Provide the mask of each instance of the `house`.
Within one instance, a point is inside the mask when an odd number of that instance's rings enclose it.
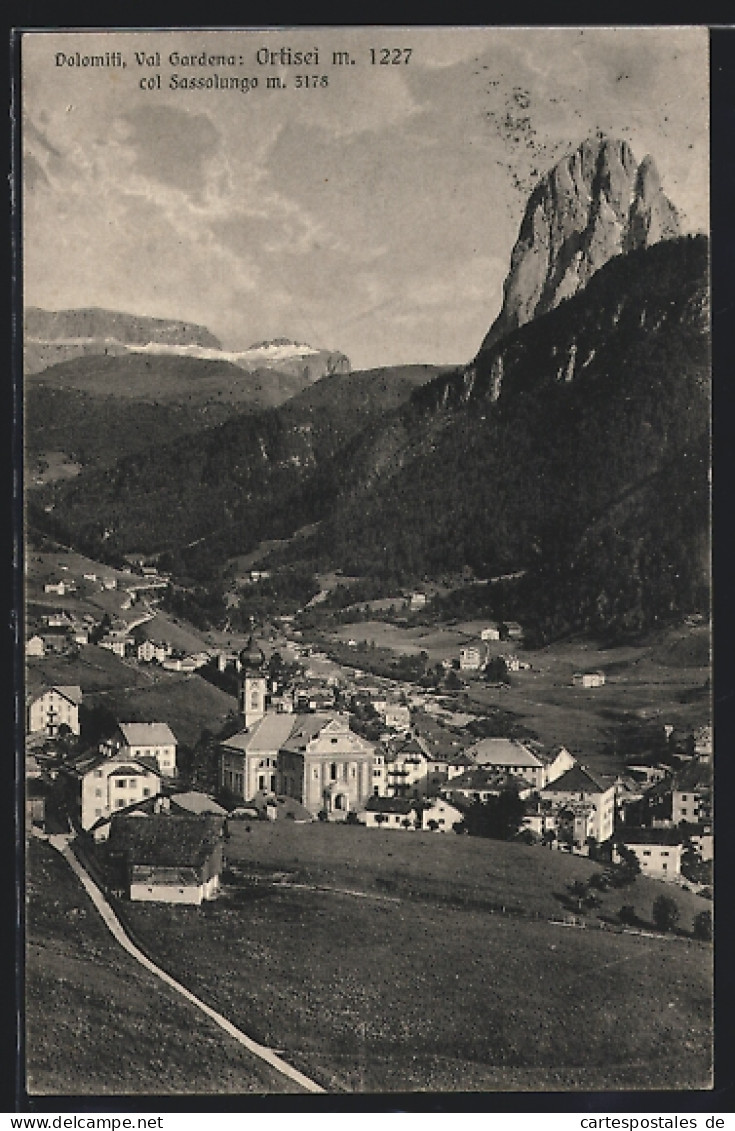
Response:
[[[176,772],[176,756],[177,740],[167,723],[155,722],[124,722],[118,724],[116,731],[104,746],[110,751],[131,758],[143,757],[154,759],[161,773],[166,776],[174,776]]]
[[[541,755],[541,750],[534,751],[530,745],[515,739],[499,738],[485,738],[470,746],[466,752],[476,765],[507,774],[513,774],[532,784],[537,789],[542,789],[549,781],[551,776],[550,765]]]
[[[384,709],[383,714],[383,719],[384,723],[387,728],[402,731],[410,729],[410,707],[399,704],[387,704]]]
[[[555,818],[558,842],[569,844],[572,849],[581,850],[589,838],[594,838],[600,845],[612,838],[614,827],[615,803],[615,783],[605,784],[583,765],[576,765],[538,791],[540,800],[549,803],[549,807]]]
[[[522,627],[518,622],[512,621],[506,621],[501,626],[501,639],[508,639],[519,640],[523,639],[524,631]]]
[[[499,625],[491,624],[481,630],[480,638],[483,642],[490,641],[499,641],[501,637]]]
[[[44,593],[53,594],[63,596],[69,591],[69,585],[63,580],[56,582],[49,582],[44,584]]]
[[[107,754],[85,755],[76,759],[61,770],[70,804],[81,826],[85,831],[90,830],[100,819],[161,792],[161,777],[154,759],[150,758],[130,757],[124,752],[119,754]]]
[[[397,743],[390,744],[385,759],[385,793],[392,796],[417,799],[424,796],[438,795],[448,781],[463,773],[474,764],[461,747],[454,748],[446,743],[432,743],[422,735],[411,733]]]
[[[425,607],[427,602],[427,597],[425,593],[419,591],[415,591],[410,594],[409,601],[409,607],[411,611],[416,611]]]
[[[207,814],[200,816],[180,815],[162,812],[147,817],[121,816],[113,820],[108,843],[108,859],[116,874],[112,886],[126,894],[131,901],[141,901],[196,905],[215,897],[219,889],[223,860],[223,818]]]
[[[588,688],[596,688],[605,685],[605,672],[597,671],[578,672],[573,674],[572,681],[573,686]]]
[[[713,752],[713,729],[711,725],[704,725],[696,730],[693,736],[695,756],[702,760],[708,760],[712,758]]]
[[[622,844],[635,853],[641,868],[642,874],[665,880],[675,880],[680,876],[683,841],[682,833],[675,829],[630,828],[625,830],[617,835],[612,857],[614,863],[619,863],[621,858],[618,846]]]
[[[485,648],[474,644],[461,647],[459,655],[459,666],[461,671],[480,671],[484,664],[486,659]]]
[[[364,807],[358,813],[358,818],[368,827],[392,829],[404,829],[415,828],[417,819],[413,802],[406,798],[398,797],[374,797],[368,799]]]
[[[711,764],[707,762],[693,762],[675,775],[671,784],[671,818],[674,826],[684,822],[693,823],[712,820],[712,797],[713,777]]]
[[[43,639],[40,635],[35,634],[26,641],[25,648],[25,654],[26,658],[37,657],[43,657],[45,654],[45,644]]]
[[[449,832],[453,830],[453,826],[462,820],[463,815],[461,810],[451,803],[446,798],[438,797],[423,803],[416,808],[418,827],[423,830],[442,832]]]
[[[32,734],[42,732],[49,737],[57,737],[61,726],[67,726],[74,735],[80,735],[79,709],[82,699],[82,689],[77,685],[58,685],[50,688],[31,700],[28,706],[28,732]]]
[[[533,786],[516,775],[506,773],[491,768],[474,766],[463,773],[449,780],[443,790],[443,794],[451,800],[461,799],[465,802],[479,801],[484,802],[510,788],[515,788],[522,799],[529,797],[533,790]]]

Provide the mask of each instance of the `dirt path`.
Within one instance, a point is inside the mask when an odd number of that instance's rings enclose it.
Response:
[[[248,1051],[309,1092],[321,1093],[326,1090],[286,1062],[271,1049],[254,1041],[219,1013],[206,1004],[149,959],[131,941],[99,888],[79,862],[70,847],[71,836],[67,835],[51,835],[47,840],[65,859],[79,879],[114,938],[135,960],[201,1011]]]

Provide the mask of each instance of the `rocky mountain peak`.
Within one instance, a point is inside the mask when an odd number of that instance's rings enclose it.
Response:
[[[649,155],[638,163],[627,141],[603,137],[585,140],[575,151],[561,160],[536,186],[529,199],[511,257],[511,267],[505,282],[503,308],[486,336],[479,352],[484,352],[507,333],[558,306],[560,302],[578,292],[604,263],[616,255],[679,235],[677,211],[662,191],[656,166]]]

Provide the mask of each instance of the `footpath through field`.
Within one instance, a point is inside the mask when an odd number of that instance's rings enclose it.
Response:
[[[200,1010],[248,1051],[309,1092],[322,1093],[325,1089],[282,1059],[271,1049],[255,1041],[223,1016],[198,998],[184,986],[155,964],[131,941],[110,905],[97,885],[80,863],[70,847],[71,837],[67,834],[48,836],[48,843],[62,855],[79,879],[114,938],[134,959]]]

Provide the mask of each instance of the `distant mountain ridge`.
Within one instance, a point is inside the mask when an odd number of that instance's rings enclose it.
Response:
[[[53,312],[30,306],[24,313],[24,368],[27,375],[33,375],[51,366],[84,356],[116,357],[137,354],[191,358],[209,362],[225,362],[249,371],[272,368],[292,376],[300,376],[306,385],[327,374],[349,372],[351,367],[348,357],[338,351],[320,349],[285,338],[259,342],[243,350],[225,351],[219,341],[206,327],[182,321],[151,318],[98,308],[81,308]]]
[[[532,190],[512,253],[510,269],[505,282],[503,306],[480,347],[481,354],[508,333],[552,309],[584,287],[597,270],[616,255],[652,245],[681,234],[677,211],[663,192],[654,160],[648,155],[638,164],[627,141],[603,137],[587,140],[550,170]]]

